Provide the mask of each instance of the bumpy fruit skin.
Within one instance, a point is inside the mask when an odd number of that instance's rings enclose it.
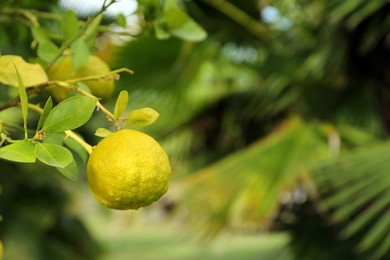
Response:
[[[50,80],[57,80],[62,81],[77,78],[92,76],[103,76],[109,74],[111,70],[107,64],[97,56],[90,55],[87,62],[80,68],[73,72],[72,65],[72,60],[71,56],[65,56],[61,62],[52,66],[47,72],[47,74]],[[82,82],[87,85],[93,95],[100,98],[106,98],[110,97],[113,91],[115,86],[113,78],[102,78],[102,79],[83,81]],[[63,88],[58,86],[51,89],[51,92],[56,100],[60,101],[64,100],[71,90]]]
[[[134,130],[124,129],[106,136],[93,150],[87,163],[87,178],[90,188],[98,201],[108,208],[121,210],[132,209],[137,209],[141,207],[147,206],[158,199],[167,192],[171,175],[171,169],[168,157],[163,149],[155,139],[141,132]]]

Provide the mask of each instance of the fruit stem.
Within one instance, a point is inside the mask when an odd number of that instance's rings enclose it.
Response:
[[[66,130],[65,133],[67,138],[69,137],[73,139],[78,143],[87,151],[89,155],[92,153],[92,146],[87,143],[72,131],[70,130]]]

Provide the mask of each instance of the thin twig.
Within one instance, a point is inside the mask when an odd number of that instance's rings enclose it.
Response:
[[[99,76],[91,76],[73,79],[66,81],[49,81],[36,86],[32,87],[26,89],[27,95],[28,96],[39,93],[56,85],[59,85],[66,88],[69,88],[75,91],[78,89],[74,84],[81,81],[86,81],[95,80],[112,76],[118,75],[118,73],[125,72],[131,74],[134,72],[129,69],[125,68],[119,68],[121,69],[114,70],[107,74]],[[20,97],[18,96],[1,105],[0,106],[0,111],[2,111],[8,108],[15,106],[17,106],[20,101]],[[95,97],[94,96],[84,91],[83,95],[87,95],[93,97]],[[80,93],[82,92],[77,91]]]

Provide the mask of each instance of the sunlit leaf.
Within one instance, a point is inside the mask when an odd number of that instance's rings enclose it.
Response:
[[[95,133],[95,135],[101,137],[105,137],[112,133],[110,130],[103,128],[98,128]]]
[[[167,26],[172,35],[173,35],[184,40],[191,41],[195,41],[195,42],[204,40],[207,36],[206,31],[201,27],[191,18],[183,11],[177,7],[167,9],[166,13],[167,21]]]
[[[15,64],[14,63],[14,67],[15,69],[18,82],[19,90],[20,104],[22,109],[23,121],[25,137],[26,140],[27,138],[27,125],[28,107],[28,99],[25,87],[23,83],[18,70]]]
[[[31,30],[33,36],[35,41],[37,41],[39,43],[46,41],[49,41],[49,37],[47,31],[42,27],[32,27]]]
[[[159,113],[153,109],[151,108],[144,108],[140,109],[137,109],[130,112],[128,116],[127,123],[128,126],[145,126],[153,123],[159,117]]]
[[[70,151],[62,146],[54,144],[46,143],[36,143],[35,154],[37,158],[37,159],[46,164],[50,166],[62,168],[64,168],[69,165],[72,161],[73,157]]]
[[[126,109],[127,107],[128,102],[128,98],[129,96],[127,91],[124,90],[120,92],[115,105],[114,114],[114,119],[117,120]]]
[[[73,69],[76,70],[84,65],[88,60],[90,53],[88,45],[85,42],[82,38],[80,38],[71,44],[70,48],[72,52],[72,59]]]
[[[14,65],[13,64],[17,67],[22,81],[25,87],[29,87],[47,82],[48,78],[43,68],[38,64],[27,63],[22,57],[13,55],[2,55],[0,58],[0,83],[13,86],[18,86],[18,81]]]
[[[92,114],[96,106],[96,99],[91,97],[81,96],[75,96],[66,99],[52,109],[44,123],[42,127],[42,131],[55,132],[60,132],[73,129],[79,127],[88,121]]]
[[[49,41],[44,41],[40,43],[39,43],[38,47],[37,52],[38,57],[42,59],[44,61],[48,63],[52,61],[58,55],[59,49],[53,42]]]
[[[93,47],[95,46],[96,37],[99,29],[100,24],[104,15],[100,14],[93,20],[87,28],[82,38],[84,39],[88,46]]]
[[[51,97],[49,97],[45,104],[44,108],[37,125],[37,132],[40,128],[41,129],[42,126],[50,112],[52,110],[53,104]]]
[[[11,161],[25,163],[33,163],[36,161],[35,150],[35,146],[32,142],[27,140],[23,140],[6,146],[1,148],[0,149],[0,158],[5,159]]]
[[[78,32],[79,30],[79,22],[77,17],[74,11],[70,10],[67,10],[63,15],[61,22],[61,29],[63,36],[67,39],[74,37]]]

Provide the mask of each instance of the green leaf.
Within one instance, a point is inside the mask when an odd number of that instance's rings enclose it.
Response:
[[[206,31],[202,28],[192,19],[183,11],[177,7],[173,7],[166,11],[167,25],[171,34],[181,39],[189,41],[193,41],[195,42],[204,40],[207,36]]]
[[[53,103],[51,97],[49,97],[48,100],[47,100],[42,113],[38,122],[37,127],[37,131],[41,129],[42,126],[50,112],[53,106]]]
[[[29,138],[28,137],[27,126],[28,106],[28,99],[25,87],[24,86],[21,78],[17,68],[15,64],[14,63],[14,67],[15,69],[18,82],[19,89],[20,103],[22,111],[23,119],[24,131],[25,135],[25,139]]]
[[[159,114],[158,112],[151,108],[144,108],[131,111],[128,116],[127,125],[130,126],[145,126],[151,124],[158,118]]]
[[[124,90],[120,92],[115,105],[114,114],[114,118],[116,121],[125,110],[126,110],[128,102],[128,92]]]
[[[91,97],[81,96],[75,96],[66,99],[56,106],[49,114],[47,118],[42,127],[42,131],[55,132],[60,132],[73,129],[79,127],[89,120],[96,106],[96,99]]]
[[[163,10],[166,11],[173,8],[177,8],[178,6],[178,1],[176,0],[166,0],[164,1]]]
[[[93,47],[95,44],[96,37],[99,29],[100,24],[102,20],[102,14],[100,14],[90,23],[83,36],[83,38],[87,44],[88,46]]]
[[[39,43],[46,41],[49,41],[49,37],[47,31],[41,27],[32,27],[31,30],[31,32],[35,41]]]
[[[84,65],[88,60],[90,53],[89,48],[85,41],[81,38],[80,38],[71,44],[70,48],[72,52],[72,61],[73,69],[76,70]]]
[[[5,159],[11,161],[25,163],[33,163],[36,161],[35,150],[35,145],[31,142],[27,140],[23,140],[6,146],[1,148],[0,151],[0,158]]]
[[[63,132],[46,132],[45,134],[45,138],[43,142],[48,143],[54,144],[63,145],[64,141],[66,137],[66,134]]]
[[[72,162],[64,168],[57,167],[56,169],[65,176],[70,179],[74,181],[78,180],[79,175],[78,174],[78,169],[77,164],[75,160],[72,160]]]
[[[57,55],[59,51],[59,49],[53,42],[49,41],[43,41],[38,45],[37,54],[39,58],[48,63],[52,61]]]
[[[121,26],[121,27],[126,28],[127,23],[126,22],[126,18],[122,13],[120,14],[119,14],[116,20],[116,23]]]
[[[42,162],[50,166],[62,168],[64,168],[69,165],[72,161],[73,157],[70,151],[62,146],[54,144],[44,143],[36,143],[35,154],[38,159]]]
[[[85,83],[81,82],[78,82],[76,83],[77,87],[81,89],[87,93],[92,94],[91,91],[91,90]]]
[[[22,57],[14,55],[4,55],[0,57],[0,83],[13,86],[18,86],[18,82],[16,73],[13,63],[18,68],[20,76],[25,86],[28,87],[44,83],[48,81],[48,78],[43,68],[38,64],[27,63]]]
[[[79,22],[77,17],[75,13],[71,10],[67,10],[63,15],[61,22],[61,29],[63,36],[67,39],[74,37],[78,32],[79,30]]]
[[[64,140],[64,144],[78,155],[83,162],[86,163],[88,159],[88,154],[84,147],[82,146],[76,141],[72,138],[65,138]],[[82,138],[81,136],[78,137]]]
[[[105,137],[112,133],[110,130],[103,128],[98,128],[95,133],[95,135],[101,137]]]
[[[154,21],[153,25],[156,38],[160,40],[170,39],[171,35],[168,30],[166,23],[166,21],[165,16],[163,16]]]

